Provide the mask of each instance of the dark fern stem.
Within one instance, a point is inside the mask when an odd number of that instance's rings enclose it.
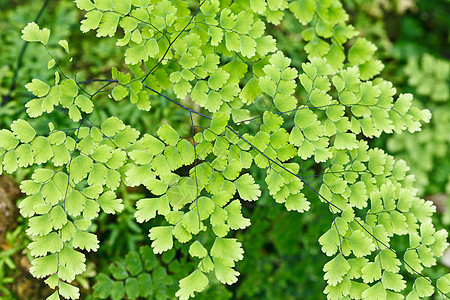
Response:
[[[29,43],[30,42],[24,41],[23,45],[21,49],[17,60],[15,70],[14,68],[14,73],[9,90],[8,94],[4,95],[2,99],[1,106],[3,106],[7,104],[11,99],[12,98],[12,94],[17,86],[16,82],[20,68],[22,67],[23,58]],[[45,0],[44,4],[43,4],[34,20],[35,23],[39,23],[38,22],[46,8],[50,0]]]

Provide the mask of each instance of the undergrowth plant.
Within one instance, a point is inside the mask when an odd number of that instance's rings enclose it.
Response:
[[[412,106],[412,94],[398,94],[391,83],[377,76],[384,64],[373,56],[377,48],[347,23],[348,16],[338,0],[243,0],[237,1],[75,0],[77,7],[86,12],[80,31],[95,31],[98,38],[117,37],[117,47],[124,47],[124,62],[118,61],[109,78],[79,78],[77,71],[63,69],[47,46],[51,31],[30,22],[22,31],[24,41],[41,43],[49,54],[47,68],[54,71],[54,83],[35,78],[25,87],[36,96],[25,105],[30,119],[63,111],[74,124],[69,128],[58,128],[50,122],[47,131],[38,132],[24,119],[15,120],[9,129],[0,130],[0,172],[13,173],[19,168],[33,168],[33,174],[19,185],[26,197],[19,205],[20,213],[30,221],[27,232],[33,240],[28,247],[33,258],[30,272],[56,290],[48,299],[78,299],[80,290],[70,283],[87,268],[85,252],[95,251],[101,246],[92,226],[101,210],[108,214],[119,214],[124,206],[116,191],[122,183],[129,187],[144,186],[153,196],[137,200],[135,217],[138,223],[148,222],[160,214],[163,221],[148,232],[154,254],[164,253],[184,243],[190,246],[180,261],[189,261],[189,274],[181,279],[175,295],[181,299],[189,299],[215,281],[229,285],[237,282],[239,274],[236,263],[244,258],[242,245],[235,236],[235,231],[247,228],[252,222],[241,213],[243,201],[258,201],[262,188],[267,189],[272,199],[290,211],[306,214],[311,205],[320,206],[333,220],[318,241],[329,262],[324,265],[325,293],[329,299],[414,299],[430,297],[434,293],[446,300],[450,291],[450,274],[431,279],[423,275],[424,268],[432,267],[448,246],[446,230],[435,230],[431,220],[435,207],[417,196],[413,176],[407,174],[408,166],[377,148],[369,148],[367,140],[388,133],[420,130],[422,121],[429,123],[431,112]],[[112,101],[131,101],[139,110],[150,111],[156,101],[170,103],[172,109],[182,111],[191,133],[185,137],[174,124],[161,124],[156,132],[139,132],[115,116],[101,119],[91,115],[100,98]],[[291,59],[278,50],[276,39],[266,33],[266,27],[279,24],[289,12],[303,25],[302,35],[308,60],[298,68],[291,65]],[[143,294],[138,283],[149,284],[140,260],[147,261],[148,247],[139,255],[134,252],[126,258],[131,264],[110,267],[116,283],[104,276],[98,284],[118,290],[121,286],[133,298]],[[303,167],[306,160],[311,161],[320,169],[321,186],[317,190],[311,185]],[[259,187],[252,175],[258,167],[265,175],[265,187]],[[73,59],[67,40],[59,40],[69,60]],[[306,198],[303,191],[310,189],[318,196]],[[413,274],[408,282],[402,276],[406,273]]]
[[[410,58],[405,68],[405,74],[407,77],[407,82],[410,86],[415,87],[422,103],[426,103],[433,115],[433,119],[429,125],[417,135],[411,134],[395,135],[387,141],[387,149],[405,160],[411,167],[413,172],[416,176],[416,186],[421,194],[429,195],[438,193],[441,191],[446,191],[446,186],[450,186],[450,163],[447,158],[450,141],[450,137],[448,134],[448,128],[450,128],[450,98],[449,93],[450,79],[450,63],[448,60],[438,59],[428,54],[424,54],[420,60],[415,58]]]

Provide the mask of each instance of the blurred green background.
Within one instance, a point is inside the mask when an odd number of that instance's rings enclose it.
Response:
[[[350,16],[350,23],[378,47],[377,57],[386,64],[382,77],[393,82],[399,92],[414,93],[416,105],[430,110],[433,115],[432,121],[424,126],[422,132],[385,135],[370,142],[373,147],[379,147],[407,162],[416,178],[416,185],[419,195],[435,203],[438,212],[435,217],[436,228],[450,228],[450,95],[449,0],[342,0]],[[228,287],[213,282],[197,299],[323,299],[324,282],[322,268],[327,259],[321,252],[317,240],[328,228],[332,218],[323,205],[314,205],[306,214],[289,213],[264,191],[260,201],[244,205],[244,215],[252,220],[252,226],[236,234],[245,249],[245,258],[236,266],[241,274],[238,283]],[[160,257],[153,256],[148,247],[148,230],[158,219],[144,225],[135,223],[134,216],[134,202],[145,196],[145,189],[121,187],[119,192],[125,203],[125,210],[118,216],[101,215],[95,224],[101,242],[99,252],[88,255],[88,270],[76,279],[84,299],[105,298],[112,291],[105,291],[102,285],[109,280],[117,281],[112,299],[121,299],[125,292],[132,300],[127,288],[129,278],[135,277],[149,283],[146,299],[172,299],[178,287],[178,280],[189,273],[192,263],[185,260],[186,247],[176,244],[177,251],[171,251]],[[45,66],[45,49],[33,44],[28,45],[17,73],[15,88],[10,90],[20,51],[25,43],[20,38],[22,28],[36,18],[45,1],[22,1],[0,0],[0,100],[0,128],[8,128],[13,120],[26,117],[24,105],[32,97],[23,86],[34,78],[50,82],[54,75]],[[48,1],[38,24],[52,30],[52,37],[48,46],[65,70],[69,70],[80,81],[92,78],[109,78],[112,66],[126,71],[125,65],[117,65],[123,55],[122,49],[115,47],[115,39],[103,39],[99,42],[92,32],[81,36],[79,25],[82,16],[71,0]],[[15,208],[21,196],[15,184],[26,178],[32,170],[20,170],[10,179],[0,179],[0,211],[6,215],[0,215],[0,299],[42,299],[49,294],[44,283],[32,278],[27,272],[30,265],[26,246],[29,242],[24,232],[25,220],[19,217]],[[102,119],[112,114],[140,131],[153,133],[161,123],[175,124],[186,137],[190,130],[186,114],[163,101],[153,101],[151,112],[137,110],[134,104],[124,101],[116,103],[104,96],[96,105],[95,118]],[[292,59],[292,64],[298,68],[306,59],[301,33],[303,26],[287,11],[283,22],[278,26],[269,26],[267,31],[277,39],[279,49]],[[450,271],[450,252],[447,251],[442,261],[426,275],[433,277]],[[56,42],[62,39],[69,40],[74,62],[69,62]],[[58,126],[65,127],[70,126],[64,113],[57,114],[50,120]],[[321,171],[310,161],[302,162],[302,168],[310,170],[308,175],[317,175]],[[256,169],[254,173],[260,186],[265,187],[264,173]],[[45,116],[32,124],[38,129],[47,130]],[[314,188],[320,185],[320,176],[310,176],[309,182]],[[131,269],[133,259],[143,266],[139,272]],[[313,199],[318,196],[310,192],[308,198]]]

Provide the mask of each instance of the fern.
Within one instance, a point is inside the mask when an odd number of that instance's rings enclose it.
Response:
[[[131,299],[135,299],[141,297],[146,298],[153,295],[156,299],[167,298],[167,287],[171,282],[172,278],[168,276],[165,268],[161,266],[152,250],[149,246],[144,246],[139,249],[139,252],[131,252],[126,255],[124,262],[114,262],[110,264],[109,268],[112,278],[101,272],[97,277],[97,283],[93,286],[94,292],[94,296],[102,299],[107,299],[110,295],[112,299],[122,299],[125,294]],[[172,255],[163,260],[168,263],[173,259],[173,255],[176,251],[172,251]]]
[[[142,185],[155,196],[136,201],[136,220],[142,224],[161,214],[165,222],[150,229],[149,236],[154,253],[165,253],[178,243],[189,244],[189,256],[196,266],[191,273],[179,281],[178,298],[187,299],[204,290],[214,277],[223,284],[234,284],[238,279],[237,262],[244,258],[242,244],[234,236],[233,231],[249,227],[251,221],[241,213],[243,201],[256,201],[262,194],[250,171],[256,167],[264,171],[267,190],[276,202],[300,213],[308,211],[311,205],[322,205],[334,217],[330,227],[319,239],[323,252],[331,259],[323,268],[327,286],[324,291],[328,298],[379,299],[400,298],[403,293],[412,299],[431,296],[435,292],[448,298],[450,278],[448,274],[437,279],[424,278],[421,271],[434,265],[448,245],[446,230],[436,231],[430,220],[435,207],[417,197],[407,165],[376,148],[370,150],[364,138],[378,137],[383,133],[420,130],[422,121],[429,122],[431,112],[412,106],[412,94],[397,94],[391,83],[376,77],[383,68],[383,63],[373,57],[377,48],[346,23],[348,16],[339,1],[309,0],[283,1],[228,1],[204,0],[191,7],[187,1],[113,0],[75,0],[77,7],[87,12],[80,28],[83,32],[96,31],[97,37],[116,37],[119,26],[125,34],[117,39],[117,46],[125,49],[124,61],[130,72],[112,68],[111,78],[79,81],[68,71],[63,71],[51,53],[48,68],[56,71],[53,85],[35,78],[25,87],[37,97],[26,104],[28,116],[33,118],[52,113],[56,108],[64,110],[75,125],[72,129],[57,128],[50,122],[48,133],[39,133],[25,120],[15,120],[10,129],[0,131],[0,153],[4,172],[11,173],[22,167],[38,166],[31,177],[20,184],[27,197],[20,203],[21,214],[29,219],[28,233],[34,240],[29,246],[33,259],[31,273],[57,291],[47,299],[77,299],[80,291],[69,283],[86,269],[84,251],[96,251],[100,245],[91,225],[101,210],[109,214],[120,213],[124,206],[115,192],[121,183],[131,187]],[[116,101],[130,101],[142,110],[151,110],[152,101],[168,101],[185,112],[192,131],[186,139],[170,124],[161,125],[157,131],[142,134],[114,116],[97,123],[90,118],[101,92],[107,92]],[[291,60],[278,50],[275,39],[265,33],[266,23],[278,24],[289,10],[305,28],[302,33],[308,60],[298,68],[291,66]],[[323,183],[317,191],[302,174],[301,162],[308,159],[324,166]],[[30,22],[22,32],[24,41],[41,43],[44,48],[51,37],[49,30]],[[392,248],[399,236],[409,237],[406,248]],[[407,287],[399,266],[416,277]],[[112,283],[105,277],[102,284],[118,285],[110,290],[123,295],[123,285]],[[322,204],[304,195],[304,189],[313,189]],[[59,43],[70,58],[70,46],[63,39]],[[98,90],[88,87],[94,82],[104,82]],[[123,278],[115,268],[112,275],[119,280]]]
[[[446,157],[450,139],[446,133],[446,129],[450,121],[448,114],[450,97],[448,88],[449,82],[450,63],[442,59],[440,60],[433,57],[428,54],[424,54],[421,59],[420,66],[418,59],[410,58],[405,68],[407,83],[416,89],[421,98],[422,102],[430,102],[428,106],[433,115],[433,119],[430,125],[426,127],[417,135],[407,134],[395,135],[387,141],[387,149],[405,159],[411,168],[417,179],[416,186],[422,194],[431,193],[435,193],[436,186],[442,186],[441,190],[445,191],[445,185],[450,186],[450,177],[445,170],[448,170],[448,163],[442,161],[442,158]],[[436,169],[433,170],[433,161],[439,160],[439,164],[436,165]],[[430,184],[428,177],[432,179],[433,184]],[[414,143],[414,147],[409,146]]]

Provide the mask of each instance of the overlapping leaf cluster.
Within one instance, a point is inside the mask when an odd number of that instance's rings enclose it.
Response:
[[[263,1],[230,1],[204,0],[190,7],[188,1],[112,0],[76,0],[77,7],[87,12],[81,27],[82,31],[96,30],[98,37],[115,36],[120,25],[124,33],[116,45],[126,48],[125,61],[131,73],[112,70],[112,79],[106,79],[106,86],[114,84],[111,95],[116,101],[128,99],[144,110],[151,110],[150,95],[156,95],[184,110],[191,121],[192,135],[185,139],[169,124],[162,125],[156,133],[141,134],[113,116],[97,126],[89,120],[94,98],[103,88],[91,94],[59,70],[53,87],[36,79],[26,86],[37,97],[26,105],[31,118],[50,112],[59,105],[78,126],[68,134],[50,127],[49,136],[38,136],[25,121],[17,121],[11,131],[3,130],[0,137],[1,154],[5,171],[14,172],[17,166],[50,163],[35,171],[31,179],[22,183],[22,189],[28,196],[21,204],[22,214],[30,218],[30,233],[36,240],[29,246],[35,257],[32,272],[37,278],[51,275],[46,281],[52,288],[59,286],[53,297],[77,298],[77,290],[67,283],[84,270],[84,255],[75,249],[95,250],[98,246],[96,236],[86,231],[101,208],[107,213],[117,213],[123,208],[114,191],[122,181],[129,186],[145,186],[154,196],[137,201],[135,216],[138,222],[146,222],[158,215],[164,216],[164,223],[150,229],[149,235],[154,253],[162,253],[173,248],[175,241],[189,244],[189,255],[199,266],[180,282],[176,297],[187,299],[204,290],[213,276],[223,284],[235,283],[239,274],[235,269],[236,262],[243,259],[243,247],[231,231],[249,227],[250,221],[241,214],[242,201],[256,201],[262,193],[249,171],[253,165],[266,171],[267,190],[276,202],[283,203],[288,210],[307,211],[311,205],[301,189],[312,188],[303,177],[299,162],[311,158],[325,167],[322,187],[316,192],[335,219],[330,228],[319,240],[326,255],[334,257],[324,267],[327,298],[380,299],[399,297],[406,286],[399,272],[402,262],[407,271],[420,275],[424,267],[432,267],[447,245],[445,231],[436,231],[430,220],[435,207],[416,197],[412,177],[407,175],[408,166],[377,149],[369,149],[363,138],[379,137],[382,132],[420,131],[421,121],[429,122],[430,112],[411,106],[412,94],[401,94],[395,98],[396,91],[392,84],[379,78],[370,80],[382,70],[382,63],[372,57],[377,47],[363,38],[350,39],[358,35],[352,26],[346,24],[348,17],[339,1],[329,0]],[[308,43],[305,47],[309,59],[300,70],[290,66],[291,60],[278,51],[274,38],[265,34],[265,21],[278,24],[288,8],[304,26],[303,37]],[[419,275],[407,293],[413,298],[431,296],[436,285],[441,295],[450,292],[448,276],[440,277],[437,283]],[[50,33],[30,23],[24,30],[24,40],[46,43]],[[406,249],[390,249],[390,240],[400,235],[410,236]],[[62,41],[61,45],[69,53],[68,45]],[[265,107],[262,115],[256,107]]]
[[[171,284],[173,280],[167,273],[166,269],[160,265],[155,255],[149,246],[144,246],[139,249],[139,252],[131,252],[126,255],[124,262],[112,262],[109,266],[112,278],[101,272],[97,277],[97,283],[93,286],[94,292],[94,296],[104,300],[110,297],[113,299],[123,299],[126,294],[129,299],[136,299],[140,297],[144,298],[153,297],[157,299],[165,299],[168,297],[167,290],[167,285]],[[173,255],[168,259],[164,259],[169,263]]]
[[[416,185],[421,193],[437,193],[436,189],[441,191],[450,190],[450,176],[447,171],[449,167],[449,162],[444,158],[448,157],[448,150],[450,143],[450,138],[447,133],[450,126],[450,97],[449,95],[450,83],[449,77],[450,73],[450,64],[448,60],[438,59],[428,54],[424,54],[420,60],[412,58],[409,59],[405,69],[406,78],[408,85],[415,87],[423,103],[427,103],[433,115],[432,122],[416,135],[407,134],[399,135],[395,135],[387,141],[387,149],[407,161],[416,177],[417,181]]]

